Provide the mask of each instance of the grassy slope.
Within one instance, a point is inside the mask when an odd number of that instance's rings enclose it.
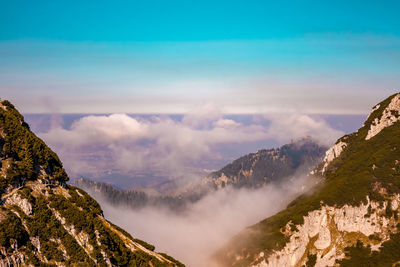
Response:
[[[335,205],[339,207],[345,204],[358,205],[368,197],[375,200],[382,200],[383,196],[374,190],[377,184],[385,188],[389,194],[400,192],[400,166],[395,164],[395,159],[400,159],[400,122],[386,128],[377,135],[369,140],[365,140],[370,124],[383,110],[390,102],[393,95],[381,103],[380,108],[369,117],[364,126],[355,133],[341,138],[346,140],[349,144],[339,157],[331,163],[325,175],[326,179],[324,183],[317,188],[314,194],[301,196],[290,204],[286,209],[246,229],[231,240],[228,245],[217,254],[220,261],[227,263],[232,263],[232,255],[241,255],[243,259],[237,262],[236,266],[246,266],[253,260],[253,256],[262,251],[270,253],[275,249],[282,249],[288,240],[284,236],[279,230],[291,220],[295,224],[303,223],[303,218],[308,212],[319,208],[322,202],[329,205]],[[374,164],[377,168],[373,169]]]

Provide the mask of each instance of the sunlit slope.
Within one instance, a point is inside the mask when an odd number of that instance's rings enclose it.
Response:
[[[180,266],[180,263],[167,255],[154,252],[154,247],[140,240],[132,238],[129,234],[106,220],[98,203],[82,190],[66,184],[68,178],[58,157],[46,144],[32,133],[23,118],[9,101],[0,101],[0,191],[1,195],[0,216],[0,266]]]
[[[400,102],[400,94],[395,94],[374,107],[364,125],[356,132],[342,137],[327,153],[325,160],[315,171],[315,175],[321,176],[323,180],[313,192],[301,196],[291,203],[285,210],[246,229],[236,236],[222,249],[215,254],[219,262],[227,266],[300,266],[304,265],[331,266],[335,264],[351,266],[389,266],[400,260],[400,234],[398,234],[400,189],[400,124],[399,120]]]

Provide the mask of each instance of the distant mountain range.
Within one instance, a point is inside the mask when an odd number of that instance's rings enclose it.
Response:
[[[362,127],[356,132],[342,137],[328,150],[322,163],[312,173],[323,180],[312,191],[300,196],[279,213],[243,230],[215,254],[215,259],[223,266],[400,266],[400,220],[399,216],[400,200],[400,94],[395,94],[375,106]]]
[[[22,116],[8,100],[0,101],[0,193],[1,197],[0,212],[0,266],[184,266],[166,254],[154,252],[154,246],[133,237],[128,233],[105,219],[101,208],[98,203],[84,191],[78,188],[67,184],[68,177],[58,156],[40,139],[32,132]]]

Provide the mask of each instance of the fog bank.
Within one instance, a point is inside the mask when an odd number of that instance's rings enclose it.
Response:
[[[299,176],[279,185],[268,185],[262,188],[253,190],[247,189],[236,189],[229,187],[219,191],[211,193],[199,201],[190,205],[185,213],[177,213],[164,208],[149,207],[136,211],[126,208],[113,206],[101,199],[97,198],[103,209],[106,218],[125,229],[135,237],[155,245],[157,251],[166,253],[176,258],[188,266],[211,266],[210,256],[233,236],[238,233],[246,227],[274,214],[285,207],[294,197],[310,188],[313,181],[305,176]]]

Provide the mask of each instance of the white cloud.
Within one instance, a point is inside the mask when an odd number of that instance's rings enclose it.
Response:
[[[333,129],[329,126],[327,122],[321,119],[313,118],[307,115],[301,114],[282,114],[276,115],[267,115],[266,118],[270,120],[271,124],[268,130],[268,134],[273,138],[283,142],[294,138],[306,136],[310,136],[317,140],[325,145],[330,145],[335,140],[343,134],[343,132]]]
[[[67,143],[71,146],[105,144],[113,142],[128,141],[135,141],[147,136],[147,125],[139,122],[135,119],[125,114],[113,114],[108,116],[90,116],[84,117],[74,122],[69,130],[58,127],[43,135],[44,138],[50,142],[62,142]],[[61,136],[63,139],[59,140]]]
[[[226,128],[233,128],[241,126],[241,124],[230,119],[220,119],[213,123],[215,127]]]
[[[342,133],[331,128],[325,121],[314,119],[306,115],[291,114],[267,116],[271,123],[268,127],[257,123],[243,124],[224,117],[218,107],[212,104],[206,104],[193,110],[184,116],[182,120],[174,120],[166,116],[147,119],[139,118],[134,118],[125,114],[114,114],[106,116],[86,116],[74,122],[69,129],[57,127],[39,135],[59,154],[70,174],[74,175],[91,174],[110,171],[133,175],[140,173],[157,172],[169,177],[188,176],[197,168],[211,168],[210,163],[221,158],[221,152],[231,146],[274,139],[283,144],[291,140],[308,135],[315,138],[324,144],[333,143]],[[86,165],[94,165],[94,168],[87,168]]]
[[[191,126],[193,128],[206,128],[210,127],[210,123],[211,123],[220,119],[224,116],[223,115],[220,109],[215,104],[211,103],[207,103],[205,104],[197,107],[191,111],[190,111],[183,117],[182,122],[185,125]]]

